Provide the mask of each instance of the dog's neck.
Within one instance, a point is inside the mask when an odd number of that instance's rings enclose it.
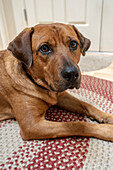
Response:
[[[22,61],[21,63],[22,67],[25,72],[27,76],[32,82],[32,83],[45,90],[50,90],[48,89],[43,86],[38,84],[33,78],[27,71],[27,69],[24,63]]]

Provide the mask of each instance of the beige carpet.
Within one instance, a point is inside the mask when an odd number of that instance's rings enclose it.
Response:
[[[107,67],[112,63],[113,59],[113,53],[109,54],[111,53],[105,54],[107,53],[93,53],[90,52],[85,55],[87,56],[81,56],[81,59],[79,64],[80,66],[81,71],[83,72],[87,72],[96,71]]]

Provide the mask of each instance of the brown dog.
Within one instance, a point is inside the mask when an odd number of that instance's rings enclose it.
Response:
[[[15,117],[19,124],[20,128],[20,134],[24,140],[36,139],[55,138],[78,135],[83,136],[89,136],[96,137],[101,139],[113,141],[113,125],[105,124],[94,124],[82,122],[53,122],[45,120],[45,114],[47,109],[52,105],[57,105],[63,108],[76,113],[84,114],[95,119],[101,123],[108,123],[113,124],[113,116],[103,112],[88,104],[84,102],[77,99],[64,91],[67,89],[78,88],[80,87],[81,76],[78,64],[80,58],[81,52],[83,56],[88,49],[90,45],[90,41],[81,34],[74,26],[61,24],[50,24],[48,25],[37,25],[32,28],[28,28],[24,30],[9,44],[8,49],[0,52],[0,120],[8,119]]]

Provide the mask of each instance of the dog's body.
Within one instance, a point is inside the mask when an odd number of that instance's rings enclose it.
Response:
[[[53,122],[45,120],[45,114],[48,108],[52,105],[57,105],[60,107],[76,113],[84,114],[95,119],[101,123],[108,123],[113,124],[113,116],[103,112],[88,104],[84,102],[77,99],[64,91],[67,89],[78,88],[80,87],[81,76],[79,68],[77,64],[79,63],[81,52],[84,56],[90,45],[90,41],[81,34],[74,26],[61,24],[50,24],[48,25],[38,25],[34,27],[23,30],[9,45],[8,50],[0,51],[0,120],[3,120],[11,118],[16,118],[19,124],[20,128],[20,134],[24,140],[37,139],[54,138],[77,135],[82,136],[91,136],[96,137],[101,139],[113,141],[113,125],[105,124],[94,124],[82,122]]]

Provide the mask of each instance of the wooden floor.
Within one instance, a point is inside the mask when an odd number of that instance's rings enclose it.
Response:
[[[113,82],[113,60],[112,63],[107,67],[100,70],[88,72],[83,73],[84,75],[88,75],[93,76],[95,77],[104,79],[109,80]]]

